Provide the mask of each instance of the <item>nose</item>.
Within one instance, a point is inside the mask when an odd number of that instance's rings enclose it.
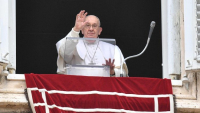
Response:
[[[94,29],[92,25],[91,27],[90,25],[89,30],[93,30]]]
[[[89,31],[93,31],[94,30],[92,26],[91,28],[90,26]]]

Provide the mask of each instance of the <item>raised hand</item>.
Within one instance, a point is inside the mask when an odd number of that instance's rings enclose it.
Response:
[[[112,63],[110,58],[109,60],[106,60],[106,64],[102,64],[105,65],[110,66],[110,73],[111,75],[115,74],[114,70],[115,64],[114,66],[115,59],[113,59]]]
[[[82,10],[78,13],[80,14],[77,14],[75,22],[75,25],[73,29],[78,32],[83,29],[83,28],[87,22],[86,23],[85,19],[87,15],[87,11],[86,13],[85,10]]]

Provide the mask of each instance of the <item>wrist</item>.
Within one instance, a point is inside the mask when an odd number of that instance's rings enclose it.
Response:
[[[77,32],[80,32],[80,30],[75,27],[73,27],[73,30]]]
[[[110,73],[110,75],[115,75],[115,71],[113,70],[111,70]]]

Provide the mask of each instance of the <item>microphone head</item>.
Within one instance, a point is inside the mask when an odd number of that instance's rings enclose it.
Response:
[[[150,27],[149,36],[147,37],[151,38],[152,33],[156,23],[154,22],[156,21],[152,21],[150,25]]]
[[[150,27],[155,27],[155,23],[156,25],[155,21],[152,21],[150,25]]]

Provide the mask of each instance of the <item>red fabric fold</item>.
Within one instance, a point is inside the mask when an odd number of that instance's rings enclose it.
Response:
[[[51,90],[70,92],[68,91],[83,92],[95,91],[104,92],[111,92],[111,93],[115,92],[118,94],[126,94],[149,95],[172,94],[172,89],[171,80],[169,79],[148,78],[142,77],[100,77],[82,76],[55,74],[25,74],[27,88],[32,88],[45,89],[48,91],[53,91]],[[54,93],[52,94],[45,91],[47,103],[49,105],[54,105],[62,107],[66,107],[78,109],[92,109],[96,108],[109,109],[120,109],[138,111],[154,111],[154,98],[148,98],[130,97],[117,95],[87,94],[66,94]],[[170,111],[169,97],[159,98],[158,97],[159,111]],[[36,91],[32,91],[33,104],[45,102],[41,99],[41,95]],[[50,108],[51,113],[61,112],[65,113],[66,112],[74,112],[72,111],[68,111],[57,108]],[[38,106],[34,109],[39,112],[44,110],[44,106]]]

